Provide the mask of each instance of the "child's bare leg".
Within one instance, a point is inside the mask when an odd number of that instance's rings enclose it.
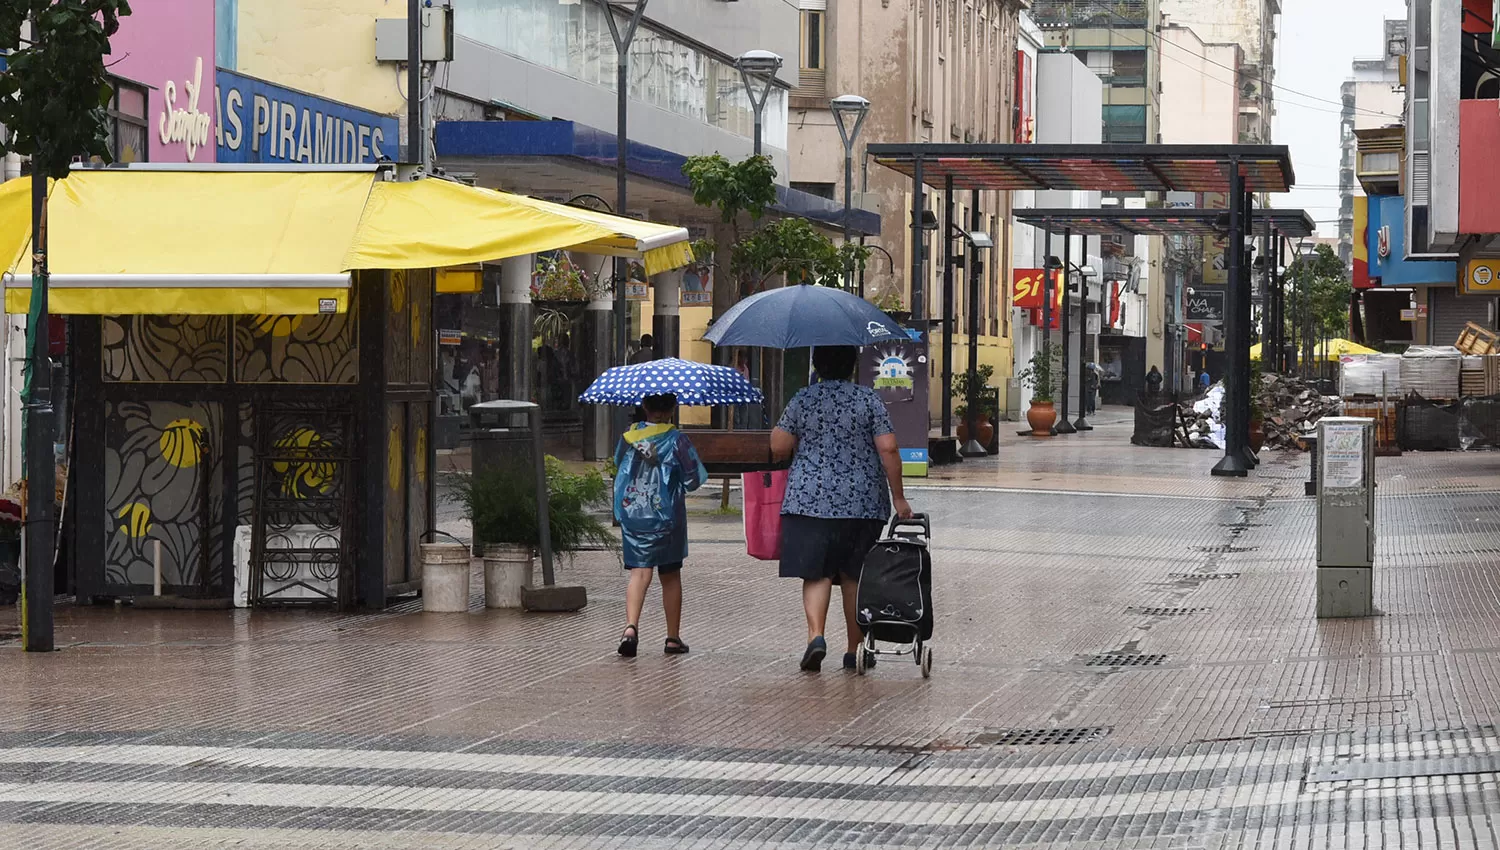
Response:
[[[676,571],[661,574],[660,579],[665,617],[667,626],[667,638],[680,638],[681,615],[682,609],[682,592],[681,573]]]
[[[627,624],[639,626],[646,595],[652,580],[653,570],[649,568],[634,568],[629,571],[629,581],[627,589]]]

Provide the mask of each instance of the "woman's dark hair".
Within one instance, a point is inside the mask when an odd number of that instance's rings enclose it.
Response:
[[[826,380],[846,381],[852,379],[858,359],[858,349],[853,346],[827,346],[815,348],[812,357],[814,367],[820,378]]]
[[[674,393],[647,395],[642,402],[643,409],[648,413],[659,414],[671,412],[677,406],[677,399]]]

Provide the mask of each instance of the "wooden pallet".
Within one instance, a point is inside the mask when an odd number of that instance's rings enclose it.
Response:
[[[1350,397],[1343,400],[1341,415],[1374,419],[1376,436],[1375,449],[1377,456],[1392,456],[1401,454],[1397,438],[1397,401],[1391,400],[1383,403],[1375,399]]]
[[[1491,395],[1500,394],[1500,355],[1493,355],[1484,356],[1483,370],[1485,377],[1484,395]]]
[[[1470,321],[1461,333],[1455,345],[1463,354],[1479,356],[1500,353],[1500,334]]]

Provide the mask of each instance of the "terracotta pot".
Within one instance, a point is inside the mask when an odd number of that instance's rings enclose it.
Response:
[[[978,420],[978,430],[979,434],[978,441],[981,446],[989,447],[994,439],[995,427],[988,415],[979,415]],[[958,439],[962,443],[967,443],[970,439],[966,419],[960,421],[957,428]]]
[[[1254,418],[1249,422],[1248,439],[1250,447],[1254,452],[1260,452],[1265,442],[1265,436],[1264,421],[1260,418]]]
[[[1028,423],[1031,427],[1032,437],[1045,438],[1052,436],[1052,429],[1056,422],[1056,414],[1054,402],[1042,402],[1033,400],[1028,409],[1026,415]]]

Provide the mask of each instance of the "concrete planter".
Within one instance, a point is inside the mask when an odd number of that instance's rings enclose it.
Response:
[[[531,547],[522,545],[490,544],[484,548],[485,599],[487,609],[522,608],[522,588],[533,584],[534,556]]]
[[[469,601],[470,565],[471,561],[468,547],[462,544],[450,543],[421,544],[421,555],[423,567],[422,595],[424,611],[439,613],[467,612]]]

